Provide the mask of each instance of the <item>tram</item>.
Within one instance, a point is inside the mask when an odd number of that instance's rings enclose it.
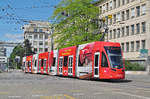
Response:
[[[125,68],[123,62],[123,56],[120,45],[119,43],[109,42],[105,42],[97,41],[95,42],[84,44],[77,46],[73,46],[52,51],[52,52],[39,53],[38,55],[38,59],[36,58],[38,61],[35,66],[35,62],[33,66],[31,60],[31,69],[32,71],[32,68],[36,67],[37,70],[38,71],[33,73],[38,73],[45,74],[63,76],[72,77],[76,77],[82,79],[107,79],[124,79],[125,77]],[[27,67],[27,72],[31,72],[30,69],[30,65],[28,65],[30,62],[27,57],[34,58],[33,60],[35,60],[34,55],[31,57],[32,56],[27,56],[26,59],[26,63],[28,63],[26,67]]]

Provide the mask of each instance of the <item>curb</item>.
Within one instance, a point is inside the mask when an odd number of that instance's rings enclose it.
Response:
[[[129,74],[136,75],[148,75],[148,72],[144,71],[126,71],[125,74]]]

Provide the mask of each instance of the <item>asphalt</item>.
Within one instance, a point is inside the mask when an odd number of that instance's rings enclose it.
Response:
[[[26,74],[20,71],[16,70],[8,73],[0,73],[0,99],[150,99],[150,75],[126,75],[126,79],[124,80],[82,80],[74,78],[61,77],[57,76],[53,76],[34,74]]]

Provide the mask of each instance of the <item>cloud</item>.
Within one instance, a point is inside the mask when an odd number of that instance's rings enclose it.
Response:
[[[3,36],[8,40],[6,41],[13,42],[23,42],[24,38],[24,34],[23,33],[17,34],[13,34],[7,33]]]

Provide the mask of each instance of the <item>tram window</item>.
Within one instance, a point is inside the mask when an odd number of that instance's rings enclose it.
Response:
[[[78,66],[82,67],[83,66],[83,62],[82,64],[80,60],[80,56],[79,54],[78,61]]]
[[[98,68],[95,68],[95,75],[98,75]]]
[[[55,66],[56,61],[56,57],[53,58],[53,62],[52,66]]]
[[[108,67],[108,62],[105,54],[103,53],[105,52],[102,52],[102,56],[101,65],[103,67]]]
[[[46,67],[46,60],[44,60],[44,67]]]
[[[64,56],[64,65],[66,68],[68,61],[68,56]]]
[[[28,64],[28,68],[29,66],[29,61],[27,62]]]
[[[41,67],[43,67],[44,61],[44,59],[42,59],[41,62]]]
[[[95,55],[95,67],[99,67],[98,66],[99,61],[98,63],[99,60],[99,55]]]
[[[36,68],[37,62],[37,60],[36,59],[34,65]]]
[[[63,58],[60,58],[59,61],[59,67],[62,67],[63,63],[61,62],[63,62]]]

